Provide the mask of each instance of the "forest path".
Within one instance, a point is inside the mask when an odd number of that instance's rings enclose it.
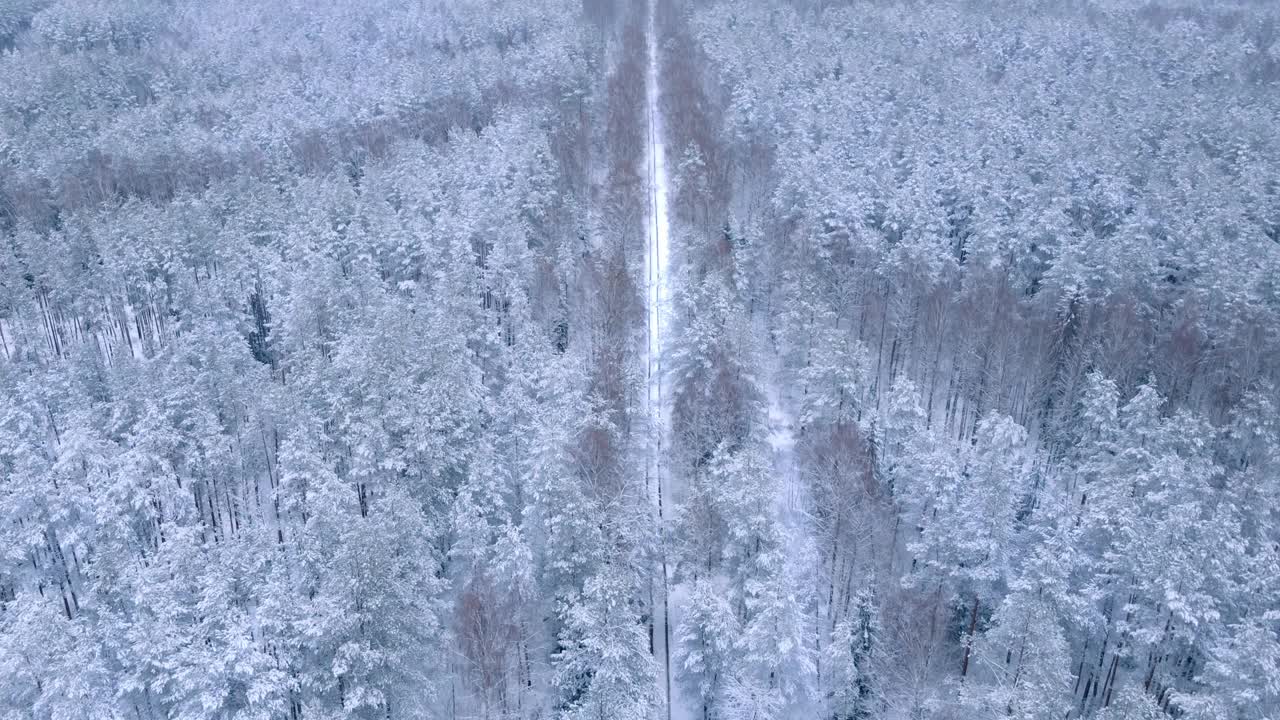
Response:
[[[816,573],[818,568],[810,566],[815,562],[808,490],[801,477],[795,454],[799,424],[794,409],[797,399],[787,393],[778,349],[772,341],[761,315],[756,321],[757,366],[762,368],[762,386],[768,402],[767,425],[768,430],[767,441],[773,452],[776,512],[784,536],[786,556],[791,564],[806,563],[809,573]]]
[[[801,497],[802,492],[794,459],[796,421],[783,396],[775,371],[769,375],[764,387],[768,400],[768,442],[774,452],[775,475],[777,479],[777,499],[778,511],[784,528],[789,531],[802,524],[803,503]],[[803,537],[803,532],[798,534],[789,532],[787,538]],[[792,552],[789,557],[798,557]],[[763,358],[767,361],[772,358]]]
[[[648,5],[647,34],[648,59],[646,85],[647,142],[645,158],[649,192],[645,260],[648,343],[646,347],[647,399],[650,421],[649,450],[645,475],[654,506],[656,533],[658,537],[658,566],[655,570],[653,601],[654,614],[652,644],[654,655],[659,664],[659,682],[663,700],[659,716],[669,720],[686,720],[695,716],[681,700],[672,679],[670,649],[672,620],[680,618],[679,593],[672,592],[666,547],[670,497],[666,457],[671,425],[670,407],[664,393],[663,344],[669,313],[669,252],[668,179],[659,105],[661,95],[655,3],[651,0]]]

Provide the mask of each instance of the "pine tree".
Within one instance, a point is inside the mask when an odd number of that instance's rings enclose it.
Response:
[[[837,622],[825,651],[823,667],[827,668],[824,683],[828,688],[827,693],[828,712],[833,720],[865,720],[878,716],[882,709],[881,684],[883,631],[880,621],[878,604],[873,593],[865,590],[856,595],[850,615]]]
[[[816,321],[816,337],[806,365],[799,373],[804,389],[800,420],[802,427],[822,430],[839,427],[854,426],[860,422],[865,404],[870,396],[868,379],[869,372],[866,351],[858,340],[852,337],[848,328],[842,328],[838,315],[828,310],[818,315]]]
[[[438,531],[424,518],[420,507],[399,488],[387,487],[371,503],[363,504],[356,487],[330,472],[311,478],[314,512],[310,515],[301,544],[309,566],[302,580],[306,601],[296,623],[310,655],[302,679],[305,706],[320,712],[341,711],[370,717],[424,712],[436,696],[433,671],[441,638],[439,601],[444,585],[431,540]]]
[[[556,703],[557,717],[602,720],[609,718],[640,720],[651,717],[658,701],[656,667],[648,649],[647,631],[637,614],[634,599],[638,597],[639,583],[635,572],[615,559],[602,565],[600,572],[585,581],[582,597],[568,607],[565,630],[556,653],[558,697]]]
[[[935,510],[929,513],[920,539],[910,546],[917,558],[924,564],[928,574],[958,596],[960,605],[966,609],[965,650],[960,675],[967,675],[971,649],[984,601],[988,607],[1000,597],[1009,579],[1020,546],[1021,512],[1030,492],[1025,430],[1007,417],[992,414],[980,421],[973,445],[966,454],[960,475],[947,478],[939,484]]]
[[[991,628],[975,641],[975,662],[979,667],[962,689],[962,702],[983,717],[1007,717],[1025,720],[1060,716],[1069,709],[1070,671],[1069,649],[1064,631],[1058,621],[1051,595],[1042,591],[1034,592],[1019,590],[1007,595],[993,616]]]
[[[675,632],[676,647],[673,652],[673,667],[680,669],[680,678],[692,695],[700,699],[702,720],[712,720],[719,717],[718,712],[723,703],[726,686],[736,655],[735,639],[741,637],[741,627],[728,598],[717,582],[704,576],[695,580],[693,589],[684,608],[685,614]]]

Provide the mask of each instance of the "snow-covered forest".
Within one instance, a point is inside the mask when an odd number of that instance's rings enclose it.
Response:
[[[1280,720],[1280,5],[1254,0],[0,0],[0,719],[28,720]]]

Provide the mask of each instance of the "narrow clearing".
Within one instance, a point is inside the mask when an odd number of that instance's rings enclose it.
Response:
[[[668,309],[668,273],[669,257],[668,180],[659,111],[659,64],[653,1],[648,7],[646,105],[648,138],[646,157],[649,191],[648,231],[645,258],[648,344],[646,348],[647,396],[650,424],[649,447],[646,476],[654,506],[655,522],[660,544],[653,593],[653,652],[658,663],[663,718],[680,720],[695,717],[678,699],[678,688],[673,687],[670,657],[671,621],[680,616],[672,597],[666,553],[667,519],[669,514],[663,503],[668,501],[666,451],[670,434],[670,415],[664,395],[664,381],[662,364],[664,331]]]

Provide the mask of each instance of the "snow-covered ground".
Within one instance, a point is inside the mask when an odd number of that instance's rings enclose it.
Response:
[[[671,620],[680,616],[676,600],[684,595],[671,591],[665,543],[669,513],[665,506],[668,502],[666,453],[670,434],[670,414],[664,391],[662,351],[669,304],[668,274],[669,256],[668,179],[658,99],[660,95],[657,31],[654,16],[654,2],[650,2],[647,39],[649,60],[646,87],[648,138],[646,158],[650,195],[649,199],[648,230],[645,258],[648,343],[646,347],[647,397],[650,420],[649,460],[646,475],[653,500],[656,527],[662,544],[654,580],[654,653],[658,666],[662,704],[660,716],[668,719],[683,720],[695,717],[678,698],[679,689],[671,676],[669,644],[672,636]]]
[[[768,423],[769,432],[768,441],[774,452],[774,459],[778,496],[778,510],[784,522],[784,527],[789,527],[797,520],[796,515],[803,511],[799,479],[794,465],[795,429],[796,424],[793,414],[787,406],[775,378],[771,376],[767,380],[765,387],[769,402]],[[794,537],[794,533],[787,536]]]
[[[797,399],[787,389],[777,348],[770,340],[763,315],[756,318],[756,340],[757,366],[763,368],[761,381],[768,403],[768,443],[772,447],[776,485],[776,509],[787,548],[786,553],[793,563],[813,563],[815,559],[813,552],[812,526],[809,521],[809,496],[796,464],[795,451],[800,424],[795,415],[794,409]],[[811,566],[804,570],[812,575],[817,569]]]

